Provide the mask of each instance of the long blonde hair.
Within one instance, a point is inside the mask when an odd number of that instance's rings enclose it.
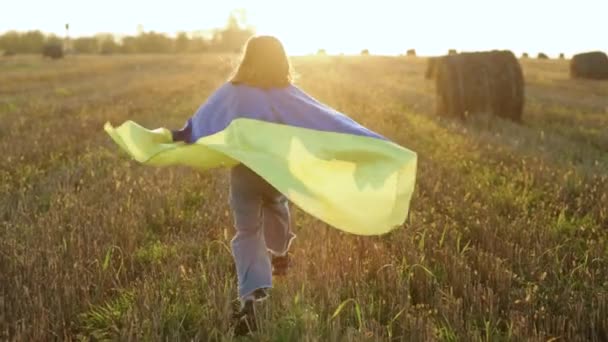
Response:
[[[233,84],[242,84],[254,87],[265,88],[280,88],[288,86],[292,81],[292,75],[291,66],[282,44],[277,38],[270,36],[256,36],[250,38],[247,42],[239,65],[232,76],[230,82]]]

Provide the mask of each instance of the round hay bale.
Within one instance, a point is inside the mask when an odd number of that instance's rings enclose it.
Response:
[[[524,91],[525,85],[523,71],[514,54],[509,51],[497,51],[492,55],[495,68],[493,70],[492,79],[494,82],[492,98],[492,112],[500,117],[509,119],[516,122],[521,122],[524,106]]]
[[[412,57],[416,57],[417,56],[416,51],[415,49],[408,49],[406,52],[406,56]]]
[[[515,121],[520,123],[524,104],[524,81],[522,69],[515,55],[509,51],[491,51],[487,52],[463,53],[452,56],[446,56],[435,58],[432,72],[436,83],[437,102],[436,109],[438,115],[454,117],[464,119],[469,115],[473,115],[477,113],[488,113]]]
[[[45,57],[49,57],[52,59],[56,59],[63,58],[64,54],[62,46],[59,44],[48,44],[43,47],[43,56]]]
[[[608,57],[604,52],[598,51],[593,51],[574,55],[570,62],[570,74],[571,78],[593,79],[602,80],[608,79]]]
[[[436,113],[441,116],[457,117],[463,120],[465,116],[463,84],[463,76],[461,72],[462,66],[462,58],[454,58],[440,57],[434,60],[434,76],[436,84]]]
[[[361,51],[361,55],[364,56],[369,56],[370,54],[369,50],[368,49],[364,49]]]
[[[539,54],[538,52],[537,59],[548,60],[549,58],[549,56],[544,53],[540,52]]]
[[[458,53],[456,49],[449,49],[448,51],[448,55],[457,55]]]

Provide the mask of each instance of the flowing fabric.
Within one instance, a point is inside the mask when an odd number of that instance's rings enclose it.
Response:
[[[321,103],[294,86],[267,90],[227,83],[215,92],[187,122],[183,129],[173,133],[165,127],[150,131],[130,120],[115,128],[108,122],[104,128],[116,143],[138,162],[153,166],[186,165],[202,170],[218,167],[229,167],[242,163],[262,177],[304,211],[341,230],[360,235],[377,235],[385,233],[402,224],[407,216],[410,200],[414,189],[417,157],[415,153],[396,144],[360,125],[345,115]],[[186,142],[173,142],[176,135]]]

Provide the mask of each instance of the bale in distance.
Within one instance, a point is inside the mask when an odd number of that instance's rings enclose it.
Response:
[[[457,55],[438,57],[432,62],[432,76],[436,81],[437,114],[443,116],[457,117],[463,120],[469,115],[479,113],[488,113],[515,121],[520,123],[524,104],[524,81],[522,69],[515,55],[510,51],[491,51],[487,52],[461,53]]]
[[[415,49],[408,49],[406,52],[406,56],[411,57],[415,57],[417,56],[416,51]]]
[[[458,53],[456,49],[449,49],[448,51],[448,55],[457,55]]]
[[[573,56],[570,62],[570,74],[571,78],[593,79],[600,80],[604,80],[608,79],[608,57],[604,52],[598,51],[577,54]]]
[[[326,50],[324,49],[318,49],[317,54],[317,56],[326,56],[327,54]]]
[[[53,59],[56,59],[63,58],[64,55],[63,48],[60,44],[48,44],[43,47],[43,57],[49,57]]]
[[[369,56],[370,54],[369,50],[368,49],[364,49],[361,51],[361,55],[364,56]]]
[[[529,54],[526,52],[522,53],[522,54],[521,58],[525,59],[529,58]]]
[[[539,54],[538,52],[537,59],[548,60],[549,58],[549,56],[544,53],[540,52]]]

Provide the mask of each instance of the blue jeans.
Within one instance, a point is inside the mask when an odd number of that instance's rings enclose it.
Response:
[[[240,164],[231,169],[230,182],[230,204],[233,212],[236,234],[231,243],[237,271],[239,295],[241,299],[259,288],[272,288],[272,269],[268,251],[277,255],[285,254],[295,236],[291,229],[289,209],[287,198],[279,192],[262,178],[245,166]]]

